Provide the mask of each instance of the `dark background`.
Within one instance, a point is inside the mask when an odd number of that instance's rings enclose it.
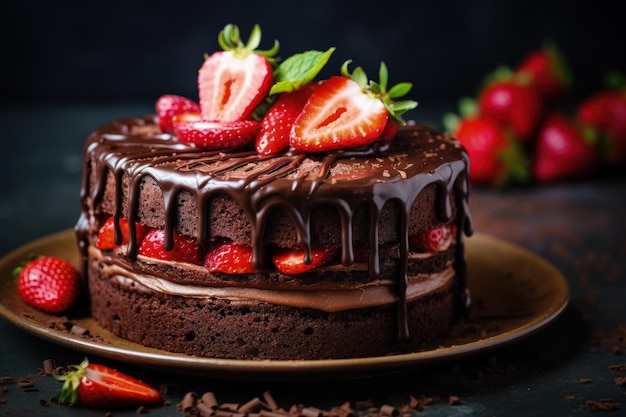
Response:
[[[353,59],[353,66],[362,65],[371,77],[377,79],[378,62],[385,61],[390,69],[391,82],[410,81],[415,85],[410,97],[425,107],[434,104],[455,102],[461,96],[474,94],[484,76],[501,64],[512,66],[547,39],[555,41],[567,58],[574,72],[575,88],[569,99],[574,102],[602,86],[604,73],[610,69],[626,70],[626,47],[623,15],[607,1],[580,2],[527,0],[523,2],[505,2],[494,0],[464,1],[342,1],[338,0],[298,1],[152,1],[131,0],[121,1],[8,2],[3,6],[2,97],[5,105],[20,103],[95,101],[151,101],[165,93],[175,93],[197,99],[196,74],[205,54],[218,50],[217,35],[227,22],[238,24],[246,40],[253,24],[259,23],[263,32],[262,48],[267,49],[278,38],[283,57],[309,49],[325,50],[333,45],[338,48],[326,69],[335,75],[345,59]]]

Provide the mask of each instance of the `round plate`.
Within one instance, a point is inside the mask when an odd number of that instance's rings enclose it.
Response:
[[[200,357],[172,353],[142,346],[117,337],[103,328],[90,317],[58,317],[41,312],[24,303],[17,293],[12,271],[30,253],[58,256],[78,265],[79,255],[73,230],[67,230],[41,238],[19,248],[0,259],[0,315],[17,326],[44,339],[84,352],[130,363],[181,373],[233,379],[300,379],[360,377],[402,371],[417,366],[478,353],[518,340],[548,325],[563,312],[569,302],[569,287],[558,270],[545,260],[517,246],[487,235],[478,233],[466,240],[468,268],[468,284],[473,304],[472,313],[466,323],[459,324],[449,335],[437,340],[435,344],[413,353],[353,359],[288,361],[266,360],[236,360]],[[88,336],[67,331],[67,322],[88,330]]]

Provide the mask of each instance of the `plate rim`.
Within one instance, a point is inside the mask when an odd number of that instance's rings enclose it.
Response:
[[[539,318],[527,321],[513,331],[492,335],[462,344],[415,352],[373,357],[359,358],[313,360],[249,360],[202,357],[164,351],[147,347],[112,336],[127,345],[136,346],[136,350],[113,344],[107,344],[46,327],[13,311],[4,302],[5,298],[0,292],[0,316],[26,332],[60,345],[103,357],[153,368],[165,369],[179,373],[234,379],[268,379],[299,378],[314,379],[339,376],[350,377],[370,376],[397,372],[428,364],[465,357],[509,344],[531,335],[547,326],[559,317],[569,305],[570,291],[567,281],[556,267],[540,256],[524,248],[491,235],[476,232],[465,240],[466,249],[475,242],[496,246],[508,252],[529,257],[537,268],[549,270],[554,285],[560,290],[550,308]],[[65,229],[33,240],[0,257],[0,272],[10,267],[10,263],[39,247],[75,238],[73,229]],[[471,257],[468,256],[468,270],[471,266]],[[4,284],[5,277],[0,276],[0,284]],[[94,321],[95,326],[105,331]]]

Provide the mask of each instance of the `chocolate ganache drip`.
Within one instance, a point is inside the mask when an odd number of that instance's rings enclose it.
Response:
[[[245,213],[252,227],[253,263],[261,270],[266,257],[264,239],[268,217],[275,208],[284,209],[294,225],[300,245],[306,252],[305,263],[311,260],[311,212],[316,204],[335,206],[341,222],[341,263],[349,267],[355,259],[352,235],[354,214],[363,205],[369,206],[369,275],[376,279],[380,273],[378,241],[380,214],[385,204],[392,202],[400,208],[400,271],[397,282],[398,339],[408,339],[407,306],[408,223],[412,204],[427,185],[435,184],[438,190],[437,213],[443,223],[452,219],[451,195],[455,198],[458,249],[456,263],[458,312],[464,312],[467,302],[465,292],[465,264],[462,234],[471,235],[473,229],[468,207],[469,185],[467,175],[468,157],[459,143],[447,135],[434,132],[424,126],[412,125],[400,128],[392,144],[377,148],[320,154],[289,152],[268,157],[259,156],[255,151],[210,152],[178,142],[174,136],[158,131],[156,116],[149,115],[119,120],[99,128],[87,140],[84,151],[85,167],[80,199],[82,211],[76,230],[83,261],[87,260],[89,221],[97,216],[96,208],[103,197],[108,175],[112,173],[115,183],[115,240],[121,242],[119,220],[125,212],[130,225],[137,221],[141,184],[146,177],[151,177],[161,190],[165,212],[164,225],[166,250],[171,250],[176,226],[177,197],[183,191],[190,193],[197,203],[197,240],[203,245],[209,237],[208,203],[214,194],[223,193],[234,199]],[[131,227],[127,256],[134,260],[138,249],[135,236],[135,228]]]

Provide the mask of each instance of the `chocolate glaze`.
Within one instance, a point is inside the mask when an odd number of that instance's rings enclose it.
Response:
[[[426,185],[435,184],[439,190],[438,215],[444,223],[452,218],[450,196],[454,195],[457,212],[457,258],[455,264],[458,280],[456,299],[458,314],[464,314],[468,303],[465,287],[465,254],[462,235],[471,235],[473,231],[469,209],[468,156],[460,143],[447,135],[435,132],[424,126],[412,124],[401,128],[391,145],[323,154],[304,154],[292,150],[270,157],[263,157],[252,151],[210,152],[178,142],[174,136],[158,131],[156,115],[120,119],[101,127],[90,135],[84,149],[84,173],[80,197],[82,213],[75,227],[83,260],[86,265],[90,225],[89,220],[95,218],[95,209],[103,197],[108,172],[112,172],[116,182],[115,218],[120,219],[124,211],[131,225],[136,219],[140,184],[145,175],[152,176],[162,191],[166,216],[164,225],[166,250],[173,246],[176,198],[179,192],[185,190],[195,197],[198,209],[198,239],[201,244],[207,239],[208,222],[206,206],[213,193],[225,193],[236,201],[249,218],[254,246],[253,261],[260,269],[265,258],[263,241],[266,221],[273,208],[280,207],[289,215],[296,229],[300,243],[310,257],[311,244],[309,223],[311,209],[317,204],[331,204],[340,212],[342,232],[342,263],[347,266],[353,263],[352,224],[354,212],[360,205],[367,204],[370,212],[369,273],[374,278],[379,276],[378,230],[379,214],[386,202],[395,201],[401,208],[400,235],[401,267],[397,283],[398,339],[408,339],[406,291],[407,279],[408,219],[412,203]],[[122,207],[122,174],[129,177],[128,207]],[[129,258],[135,258],[137,251],[134,228],[130,228]],[[121,242],[121,231],[116,220],[116,240]]]

